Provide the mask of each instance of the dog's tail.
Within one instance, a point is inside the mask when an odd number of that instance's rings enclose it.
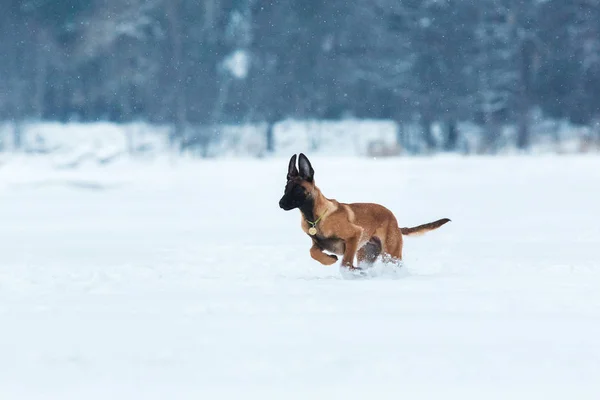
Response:
[[[429,223],[409,228],[406,227],[400,228],[402,235],[422,235],[430,231],[434,230],[451,221],[449,218],[444,218],[439,220]]]

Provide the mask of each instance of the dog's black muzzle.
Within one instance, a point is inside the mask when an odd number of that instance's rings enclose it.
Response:
[[[292,204],[294,202],[290,202],[289,199],[285,199],[285,197],[279,201],[279,204],[280,208],[286,211],[292,210],[292,209],[296,207],[296,206]]]

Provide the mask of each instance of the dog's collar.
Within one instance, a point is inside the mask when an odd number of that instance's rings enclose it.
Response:
[[[326,210],[316,221],[312,222],[305,218],[305,221],[311,226],[308,231],[309,234],[313,236],[317,233],[317,231],[316,226],[323,217],[327,212],[329,210]]]
[[[314,228],[326,213],[326,212],[322,214],[316,221],[312,222],[305,218],[306,222],[309,224]]]

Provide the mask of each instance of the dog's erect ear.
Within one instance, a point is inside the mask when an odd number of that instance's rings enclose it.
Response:
[[[294,154],[291,158],[289,162],[288,170],[288,174],[287,175],[288,179],[298,175],[298,170],[296,167],[296,157],[298,157]]]
[[[314,175],[314,171],[309,160],[308,159],[303,153],[300,153],[299,158],[299,164],[300,176],[304,179],[308,181],[313,181]]]

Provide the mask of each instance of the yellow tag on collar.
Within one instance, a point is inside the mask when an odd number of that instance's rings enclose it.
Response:
[[[312,236],[316,235],[317,233],[317,229],[314,227],[312,227],[308,229],[308,233]]]

